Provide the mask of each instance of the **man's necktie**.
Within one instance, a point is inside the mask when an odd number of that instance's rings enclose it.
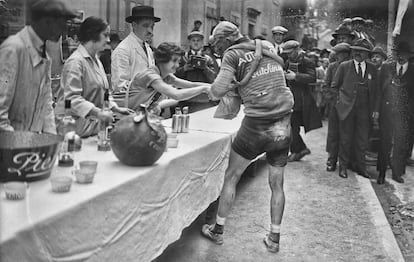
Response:
[[[152,51],[151,48],[148,43],[144,42],[143,41],[143,46],[144,52],[145,52],[148,59],[148,65],[150,66],[154,66],[155,64],[155,62],[152,55],[151,54]]]
[[[46,58],[46,40],[43,45],[41,47],[41,54],[42,58]]]
[[[363,77],[361,63],[358,63],[358,75],[360,78],[361,80]]]
[[[142,47],[147,57],[148,57],[147,48],[146,49],[146,44],[144,41],[142,44]]]
[[[403,74],[403,66],[400,66],[399,73],[398,71],[398,75],[400,78]]]

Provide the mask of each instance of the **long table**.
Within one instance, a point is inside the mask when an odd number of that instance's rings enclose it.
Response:
[[[93,183],[85,185],[74,183],[69,193],[52,193],[49,179],[30,183],[26,198],[20,201],[6,200],[1,184],[0,211],[0,262],[47,261],[65,262],[74,261],[150,261],[159,256],[166,247],[180,237],[182,230],[186,227],[218,197],[223,183],[224,173],[227,166],[232,135],[238,130],[243,114],[231,121],[212,118],[215,108],[210,108],[190,115],[190,133],[178,134],[179,142],[178,149],[169,148],[152,167],[132,167],[121,164],[111,152],[97,152],[96,137],[83,140],[82,151],[75,153],[75,161],[88,160],[98,160],[98,170]],[[70,175],[72,168],[64,168],[55,166],[51,176]],[[167,132],[170,132],[171,120],[163,120]]]

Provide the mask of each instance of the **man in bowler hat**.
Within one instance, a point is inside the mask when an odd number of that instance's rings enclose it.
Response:
[[[379,173],[377,183],[382,185],[385,181],[385,175],[388,164],[391,164],[392,170],[392,179],[399,183],[405,183],[402,177],[405,173],[407,154],[409,147],[410,136],[414,131],[414,66],[408,62],[409,58],[413,57],[414,53],[407,42],[400,42],[393,51],[394,61],[383,64],[379,77],[380,87],[380,116],[379,120],[380,128],[380,139],[381,143],[377,166]],[[392,159],[390,159],[391,149],[392,147]]]
[[[132,9],[131,16],[126,17],[125,21],[131,24],[132,28],[132,32],[121,42],[113,52],[111,58],[112,87],[115,93],[121,93],[114,96],[115,100],[122,99],[122,92],[125,96],[125,92],[134,76],[138,73],[155,64],[153,54],[149,44],[152,40],[153,36],[153,31],[155,23],[160,21],[161,19],[155,16],[153,7],[149,6],[137,6]]]
[[[378,102],[376,88],[377,90],[377,70],[373,64],[367,61],[370,53],[372,49],[372,45],[365,39],[357,39],[351,48],[352,52],[352,60],[346,61],[339,65],[331,86],[333,88],[339,89],[339,96],[336,108],[338,113],[340,129],[339,168],[339,176],[346,179],[348,176],[347,170],[350,166],[350,160],[351,156],[355,156],[355,170],[357,174],[367,178],[371,177],[366,173],[365,154],[367,149],[369,129],[370,129],[371,117],[378,120]]]
[[[46,50],[46,41],[58,42],[60,37],[64,32],[66,28],[66,21],[76,17],[75,12],[69,9],[62,0],[34,0],[29,2],[28,9],[31,18],[30,25],[26,26],[16,34],[9,37],[5,41],[0,47],[0,131],[24,131],[56,133],[51,84],[51,59]]]

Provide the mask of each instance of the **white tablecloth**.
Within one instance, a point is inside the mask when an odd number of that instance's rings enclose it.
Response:
[[[83,150],[75,155],[75,160],[98,160],[98,170],[93,184],[85,185],[74,183],[69,193],[52,193],[50,181],[46,180],[30,183],[26,199],[21,201],[6,200],[2,189],[0,204],[1,217],[0,224],[0,262],[47,261],[149,261],[155,258],[171,243],[180,237],[182,229],[189,225],[208,205],[218,197],[221,189],[230,149],[231,137],[239,127],[242,116],[232,121],[212,118],[215,107],[190,115],[190,133],[178,134],[179,144],[178,149],[168,149],[156,164],[150,167],[131,167],[123,165],[117,160],[112,152],[99,152],[96,148],[96,138],[90,138],[83,141]],[[72,169],[57,167],[53,170],[52,176],[69,175]],[[168,132],[171,121],[167,119],[164,123]]]

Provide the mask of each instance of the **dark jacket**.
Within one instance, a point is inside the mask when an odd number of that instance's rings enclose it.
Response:
[[[196,82],[212,83],[217,75],[218,71],[215,65],[215,61],[209,56],[204,54],[201,55],[206,59],[206,65],[204,69],[198,68],[194,68],[185,72],[184,68],[185,64],[189,63],[191,54],[190,55],[190,51],[184,54],[181,58],[179,68],[177,68],[175,75],[178,77],[189,81]],[[200,103],[209,101],[208,94],[202,94],[187,100],[194,102],[200,102]]]
[[[354,63],[354,60],[349,60],[344,62],[340,64],[335,75],[331,85],[332,88],[339,88],[339,93],[338,102],[336,106],[340,120],[344,120],[348,115],[351,111],[355,103],[357,95],[357,88],[360,88],[359,83],[362,83],[367,86],[368,90],[369,100],[369,107],[371,112],[379,112],[379,95],[377,83],[377,70],[375,66],[370,62],[366,62],[366,69],[363,82],[361,82],[358,78]]]
[[[301,111],[303,114],[303,124],[306,132],[322,127],[321,117],[318,110],[313,96],[311,92],[311,88],[310,84],[316,82],[316,72],[314,63],[302,53],[296,61],[287,60],[285,65],[285,69],[294,71],[296,74],[295,80],[287,81],[287,84],[290,88],[294,96],[294,111]]]
[[[327,100],[328,100],[330,104],[336,103],[338,92],[338,90],[336,89],[331,88],[331,84],[334,76],[340,63],[341,62],[335,61],[337,62],[330,63],[328,66],[325,77],[324,90],[326,90],[327,94]]]
[[[209,56],[204,54],[200,55],[203,56],[206,60],[206,66],[204,69],[194,68],[190,70],[186,71],[184,71],[184,64],[189,63],[191,54],[187,51],[181,58],[179,67],[177,68],[176,73],[175,75],[180,78],[191,81],[195,82],[199,82],[212,83],[214,80],[218,72],[216,70],[213,59]]]
[[[110,49],[105,49],[102,53],[100,57],[100,59],[104,68],[106,74],[110,74],[111,72],[111,53],[112,53]]]
[[[407,70],[404,75],[400,79],[401,87],[404,89],[405,93],[402,98],[406,97],[405,101],[396,101],[396,98],[402,96],[393,95],[392,91],[392,87],[393,79],[397,78],[396,66],[396,62],[383,63],[379,76],[379,81],[380,85],[379,94],[381,112],[390,108],[395,110],[397,106],[398,108],[403,110],[409,112],[414,115],[414,64],[409,64]]]

